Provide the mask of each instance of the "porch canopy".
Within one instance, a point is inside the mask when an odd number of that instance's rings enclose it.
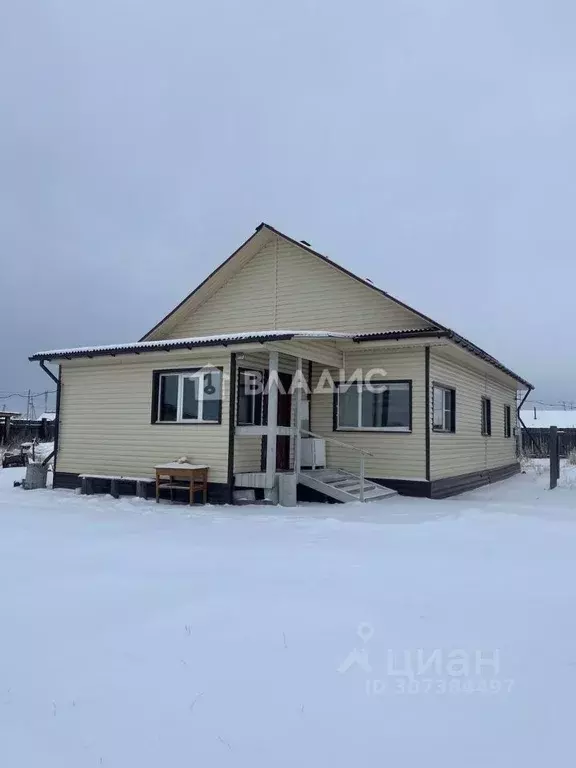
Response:
[[[51,350],[36,353],[28,358],[32,361],[49,361],[61,359],[69,360],[81,357],[88,358],[148,353],[206,347],[228,347],[234,345],[259,345],[292,341],[327,341],[336,346],[335,342],[360,343],[370,341],[396,341],[402,339],[438,338],[446,335],[434,329],[389,331],[382,334],[360,334],[329,331],[293,330],[270,330],[245,332],[129,343],[122,343]]]

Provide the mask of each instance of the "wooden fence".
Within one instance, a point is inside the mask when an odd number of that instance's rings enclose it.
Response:
[[[529,457],[542,458],[550,458],[550,428],[543,428],[535,429],[531,428],[528,430],[522,429],[522,448],[523,454]],[[559,443],[559,453],[561,458],[566,458],[571,451],[576,449],[576,429],[572,428],[558,429]]]
[[[0,422],[0,445],[11,445],[36,439],[45,442],[54,441],[56,422],[44,419],[42,420],[25,420],[21,419],[15,420],[10,420],[9,435],[6,437],[6,426],[4,422]]]

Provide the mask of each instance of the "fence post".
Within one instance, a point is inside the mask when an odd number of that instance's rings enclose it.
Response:
[[[559,476],[559,456],[558,435],[557,426],[550,426],[549,435],[550,448],[549,452],[550,456],[550,489],[553,489],[557,487],[557,483]]]

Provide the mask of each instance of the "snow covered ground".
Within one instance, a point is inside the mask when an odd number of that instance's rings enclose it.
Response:
[[[15,768],[226,766],[455,766],[567,766],[573,764],[573,698],[576,681],[576,470],[566,470],[561,488],[547,492],[545,471],[535,461],[526,475],[442,502],[396,498],[380,505],[308,506],[292,509],[158,506],[145,500],[80,497],[65,491],[25,491],[11,486],[23,470],[0,470],[0,579],[1,587],[0,686],[0,765]]]

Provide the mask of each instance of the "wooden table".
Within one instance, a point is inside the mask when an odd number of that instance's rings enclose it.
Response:
[[[203,491],[203,503],[206,504],[208,484],[207,480],[209,467],[206,465],[196,465],[188,463],[173,462],[155,466],[156,478],[156,502],[158,503],[161,489],[170,489],[170,500],[173,501],[173,493],[174,489],[181,489],[187,487],[181,484],[187,480],[189,488],[189,502],[191,506],[194,502],[194,493],[197,491]]]

